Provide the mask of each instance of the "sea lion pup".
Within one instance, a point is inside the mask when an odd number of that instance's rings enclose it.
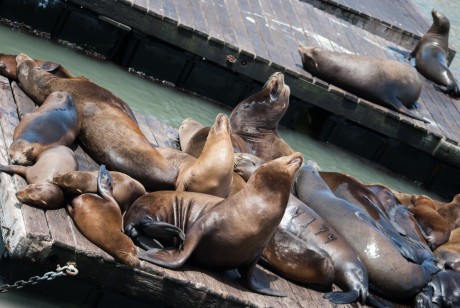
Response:
[[[448,51],[448,45],[450,26],[450,22],[444,14],[433,9],[432,12],[433,23],[427,32],[422,37],[410,55],[410,57],[415,58],[415,67],[424,77],[433,82],[433,86],[437,89],[456,98],[460,98],[460,91],[457,83],[448,66],[446,58]]]
[[[120,207],[122,213],[124,213],[135,200],[146,193],[144,186],[138,181],[123,173],[114,171],[109,172],[113,182],[113,196],[115,200]],[[53,177],[53,183],[65,190],[73,194],[92,193],[97,193],[97,189],[98,171],[74,171]]]
[[[447,220],[448,223],[451,230],[460,227],[460,194],[457,194],[452,200],[451,202],[443,204],[444,205],[436,205],[438,213]]]
[[[445,243],[449,240],[451,230],[448,221],[437,212],[435,205],[432,199],[423,195],[419,195],[412,198],[412,205],[407,208],[411,211],[415,217],[431,249],[433,250]]]
[[[37,207],[47,209],[54,209],[62,207],[65,203],[65,197],[63,191],[56,185],[52,181],[54,176],[73,171],[78,170],[78,163],[72,150],[62,145],[58,145],[50,148],[44,151],[39,155],[35,164],[29,167],[18,165],[10,165],[6,166],[0,165],[0,171],[17,174],[25,178],[28,185],[22,189],[17,191],[16,195],[19,201]]]
[[[434,253],[438,260],[438,264],[445,267],[455,271],[460,272],[460,228],[457,228],[451,231],[449,240],[444,244],[435,249]]]
[[[429,123],[427,119],[423,118],[408,108],[415,104],[419,97],[421,92],[421,83],[417,71],[409,64],[387,59],[382,59],[366,56],[327,51],[316,47],[310,47],[300,46],[298,49],[304,69],[313,75],[323,80],[339,87],[362,98],[415,119]]]
[[[176,181],[176,190],[184,190],[209,194],[225,198],[228,196],[231,190],[233,169],[233,149],[230,137],[231,129],[227,114],[220,113],[216,117],[215,121],[208,134],[202,153],[196,158],[183,152],[169,148],[157,148],[160,154],[172,164],[180,170]]]
[[[278,135],[278,128],[279,122],[284,115],[289,105],[290,88],[284,82],[284,74],[277,72],[270,76],[263,88],[258,92],[240,102],[233,110],[229,118],[233,134],[233,141],[235,152],[245,152],[256,155],[266,161],[272,160],[281,156],[289,155],[294,152],[290,146]],[[234,144],[243,144],[243,148],[238,149]]]
[[[87,153],[99,164],[105,164],[110,170],[117,171],[127,174],[142,183],[147,190],[174,189],[178,170],[169,164],[150,143],[134,120],[127,113],[123,108],[124,102],[109,91],[85,79],[70,79],[60,78],[42,70],[35,68],[36,63],[26,55],[22,54],[17,56],[18,70],[18,76],[20,87],[39,104],[53,91],[65,91],[71,94],[77,107],[81,122],[79,138]]]
[[[325,220],[309,207],[291,194],[283,218],[274,235],[263,251],[262,258],[273,269],[282,276],[298,283],[325,287],[330,288],[335,282],[344,292],[327,292],[324,297],[336,304],[345,304],[354,302],[359,299],[364,305],[368,296],[368,280],[367,271],[355,252],[344,238]],[[246,153],[235,153],[235,171],[247,179],[263,164],[263,160],[254,155]]]
[[[198,193],[184,192],[158,192],[146,195],[137,200],[126,213],[124,224],[126,233],[131,235],[141,233],[145,228],[150,235],[154,236],[155,232],[149,232],[150,225],[156,226],[160,223],[166,223],[182,229],[186,236],[182,250],[174,249],[166,250],[154,248],[139,253],[139,258],[162,266],[175,269],[181,267],[189,258],[197,265],[207,268],[218,270],[238,269],[246,286],[251,290],[258,293],[275,296],[284,296],[285,294],[260,285],[253,279],[252,274],[264,248],[274,233],[282,218],[288,201],[293,180],[303,161],[302,155],[297,152],[289,156],[284,156],[266,163],[253,174],[245,186],[240,192],[214,204],[211,208],[202,207],[193,196],[204,196]],[[153,201],[149,198],[158,198],[162,201]],[[161,234],[162,227],[155,227]],[[151,220],[149,224],[142,221]]]
[[[0,53],[0,75],[7,77],[9,80],[18,81],[17,74],[17,68],[16,55],[11,55]],[[49,72],[58,77],[65,78],[82,78],[80,77],[74,77],[69,71],[59,64],[51,62],[47,62],[40,60],[36,60],[36,67],[42,70]]]
[[[98,194],[88,193],[83,194],[73,199],[70,205],[67,205],[67,209],[75,224],[78,229],[86,238],[106,252],[119,262],[133,267],[137,267],[141,264],[137,256],[137,251],[136,247],[132,241],[122,230],[122,214],[119,206],[114,199],[113,194],[112,178],[103,164],[100,168],[97,181],[97,188]]]
[[[426,284],[429,280],[431,275],[439,270],[431,261],[427,261],[420,265],[409,262],[405,259],[390,240],[375,226],[373,221],[365,211],[345,200],[335,196],[321,177],[316,164],[312,161],[308,161],[299,171],[295,184],[295,188],[299,199],[307,204],[321,216],[326,218],[336,231],[345,238],[355,251],[367,270],[371,289],[387,298],[395,300],[407,300],[416,295]]]
[[[8,154],[12,164],[31,165],[35,162],[40,153],[49,148],[56,145],[70,146],[76,139],[80,130],[80,119],[76,107],[70,94],[66,92],[52,92],[46,99],[40,107],[34,112],[25,114],[14,130],[13,138],[13,142],[8,149]]]
[[[420,308],[443,307],[460,307],[460,273],[449,270],[443,270],[432,276],[431,280],[416,297],[414,301],[414,307]]]

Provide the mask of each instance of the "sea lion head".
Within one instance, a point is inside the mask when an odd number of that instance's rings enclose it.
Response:
[[[30,184],[25,187],[17,192],[16,195],[17,199],[21,202],[38,208],[47,209],[55,209],[61,207],[64,203],[65,198],[64,194],[60,188],[53,184],[49,183],[40,183],[38,184]]]
[[[434,9],[433,9],[431,13],[432,13],[433,23],[430,29],[429,28],[429,32],[433,32],[437,34],[448,34],[450,29],[450,22],[448,18],[443,14]]]
[[[249,178],[264,162],[262,159],[252,154],[246,153],[235,153],[234,156],[234,171],[240,175],[246,182]]]
[[[249,134],[257,134],[262,131],[271,130],[276,130],[281,119],[287,110],[289,105],[290,88],[284,82],[284,74],[280,72],[274,72],[268,79],[262,89],[258,92],[242,101],[235,107],[230,116],[231,127],[234,131]]]
[[[320,49],[316,47],[307,47],[302,45],[298,47],[298,51],[301,57],[302,64],[304,69],[312,74],[314,74],[318,71],[319,67],[317,62],[316,60],[318,53]]]
[[[39,155],[41,146],[36,143],[31,143],[23,139],[18,139],[12,143],[8,149],[8,154],[10,158],[11,164],[21,165],[28,166],[33,165]]]
[[[231,131],[231,129],[229,119],[227,115],[222,113],[219,113],[216,117],[215,121],[211,128],[207,137],[222,134],[230,135]]]
[[[280,189],[287,192],[287,198],[289,194],[296,174],[303,163],[303,157],[300,152],[296,152],[287,156],[283,156],[265,163],[256,170],[251,176],[248,181],[248,184],[255,182],[255,186],[258,187],[262,186],[270,191],[280,191]]]
[[[0,54],[0,75],[4,76],[11,80],[17,80],[17,67],[16,58],[14,55]]]

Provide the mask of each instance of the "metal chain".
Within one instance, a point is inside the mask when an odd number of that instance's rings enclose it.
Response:
[[[33,285],[45,280],[49,281],[61,276],[74,276],[78,274],[78,270],[77,270],[75,262],[67,262],[66,266],[62,267],[58,263],[56,271],[47,272],[42,276],[35,276],[31,277],[28,281],[21,280],[17,281],[12,285],[6,284],[0,286],[0,293],[4,293],[9,291],[12,289],[20,289],[28,285]]]

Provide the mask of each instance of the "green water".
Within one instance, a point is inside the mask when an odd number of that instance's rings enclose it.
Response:
[[[178,127],[183,119],[191,117],[207,125],[212,123],[217,113],[222,112],[230,114],[231,110],[219,105],[170,87],[140,78],[115,65],[90,58],[71,49],[50,42],[43,39],[30,36],[0,25],[0,53],[15,54],[23,52],[33,57],[60,63],[76,75],[83,75],[109,90],[126,101],[136,111],[155,116],[174,127]],[[422,193],[437,197],[411,182],[405,180],[381,167],[367,161],[332,145],[319,142],[299,132],[281,129],[280,134],[294,149],[303,153],[306,158],[316,160],[323,170],[349,173],[367,183],[381,183],[397,190],[409,193]],[[0,307],[69,307],[68,304],[28,293],[27,289],[19,292],[15,291],[0,295]]]

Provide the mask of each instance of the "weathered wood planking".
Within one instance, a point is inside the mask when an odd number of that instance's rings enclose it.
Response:
[[[260,267],[256,272],[256,278],[270,284],[272,288],[285,291],[288,296],[284,298],[269,297],[250,292],[240,285],[238,272],[234,270],[218,273],[203,270],[187,265],[182,270],[172,271],[142,261],[141,269],[134,270],[113,262],[113,258],[90,242],[79,232],[65,208],[45,211],[21,204],[15,197],[16,185],[15,178],[1,172],[0,193],[2,209],[0,219],[3,236],[7,245],[9,254],[15,259],[39,262],[53,261],[62,264],[71,260],[76,261],[80,272],[79,277],[104,286],[108,290],[125,294],[150,303],[162,303],[174,307],[204,305],[224,307],[334,307],[328,301],[322,298],[322,294],[289,282]],[[1,130],[0,141],[0,163],[7,164],[6,149],[12,141],[12,133],[19,120],[18,113],[23,115],[36,109],[34,104],[15,84],[14,95],[8,80],[0,76],[0,126]],[[177,139],[177,130],[152,117],[136,114],[140,126],[150,141],[157,146],[178,148]],[[81,170],[98,170],[98,165],[77,145],[75,152]],[[18,179],[21,185],[25,185],[25,181]]]

